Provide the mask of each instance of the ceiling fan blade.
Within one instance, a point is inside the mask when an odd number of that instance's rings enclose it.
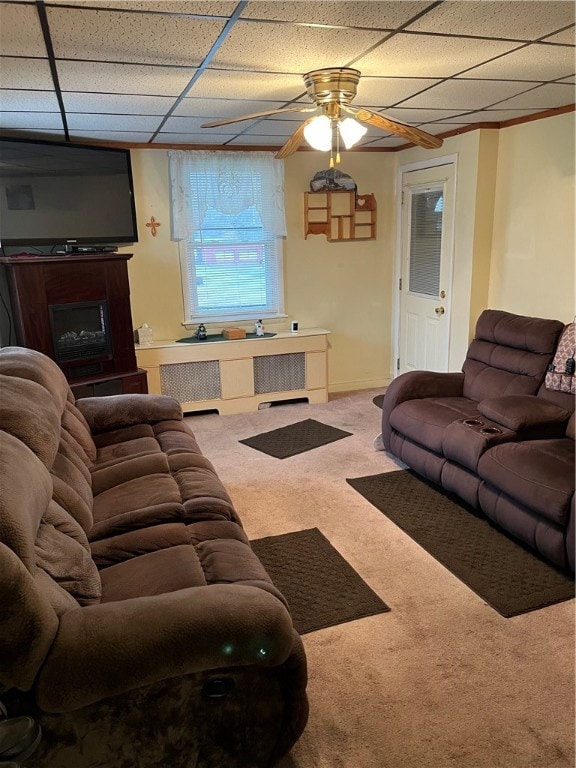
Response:
[[[304,129],[315,117],[310,117],[300,124],[291,136],[276,154],[275,159],[283,159],[294,153],[301,145],[304,139]]]
[[[305,112],[317,110],[317,106],[294,107],[283,109],[278,109],[249,114],[241,116],[212,122],[201,125],[202,128],[211,128],[251,119],[255,118],[268,116],[274,114],[278,114],[290,112]]]
[[[365,108],[351,108],[343,106],[344,110],[353,114],[361,121],[393,133],[406,139],[410,142],[428,149],[441,147],[443,143],[442,139],[414,127],[395,122]]]

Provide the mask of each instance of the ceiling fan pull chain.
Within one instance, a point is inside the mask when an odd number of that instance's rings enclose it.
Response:
[[[339,130],[336,130],[336,145],[337,143],[336,152],[336,164],[340,164],[341,161],[339,148],[340,140],[340,134]]]

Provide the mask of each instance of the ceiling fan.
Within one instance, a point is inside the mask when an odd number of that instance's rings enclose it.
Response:
[[[350,103],[356,95],[358,82],[361,74],[359,70],[344,67],[320,69],[306,73],[303,77],[308,94],[315,105],[283,108],[250,114],[203,124],[201,128],[210,128],[251,119],[290,112],[315,113],[300,124],[296,130],[274,156],[278,159],[282,159],[294,153],[306,139],[313,148],[325,151],[332,151],[332,140],[335,131],[338,145],[341,137],[347,149],[353,146],[367,130],[361,123],[372,125],[399,136],[414,144],[427,148],[436,148],[442,146],[442,140],[417,128],[393,121],[364,107],[351,107]]]

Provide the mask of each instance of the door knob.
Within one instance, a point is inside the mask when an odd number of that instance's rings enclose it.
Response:
[[[445,312],[445,310],[443,306],[441,306],[435,308],[435,313],[440,316],[444,314]]]

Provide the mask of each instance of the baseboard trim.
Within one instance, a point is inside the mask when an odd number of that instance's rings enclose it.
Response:
[[[333,393],[346,392],[365,389],[378,388],[386,388],[391,383],[392,379],[390,378],[380,378],[382,379],[364,380],[352,380],[344,382],[329,382],[328,387],[328,392]]]

